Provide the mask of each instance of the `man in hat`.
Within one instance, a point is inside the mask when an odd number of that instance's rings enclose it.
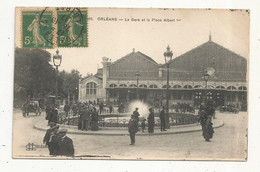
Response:
[[[74,156],[74,148],[72,139],[66,136],[67,130],[68,129],[60,129],[58,136],[59,135],[58,145],[57,143],[58,151],[58,155],[67,156]]]
[[[52,105],[52,107],[51,107],[49,116],[48,121],[49,119],[48,123],[52,122],[57,123],[58,121],[58,109],[54,106],[56,105]]]
[[[132,113],[131,118],[129,121],[128,132],[129,130],[131,143],[130,145],[134,145],[135,143],[135,134],[137,133],[138,129],[138,123],[137,118],[136,120],[134,113],[133,115]]]
[[[160,113],[161,129],[161,131],[168,131],[164,128],[166,128],[165,117],[165,108],[163,105],[163,108]]]
[[[51,134],[52,130],[53,132],[53,127],[56,126],[56,123],[52,122],[49,123],[50,128],[47,130],[45,135],[43,139],[43,143],[48,146],[50,140]]]
[[[58,148],[57,145],[58,139],[58,135],[59,125],[56,125],[51,128],[52,129],[50,134],[50,138],[48,143],[49,153],[51,155],[57,155]]]
[[[139,122],[139,117],[140,115],[138,111],[139,108],[137,107],[136,106],[135,111],[133,111],[134,116],[137,121],[137,125]],[[138,129],[138,131],[140,131],[139,128]],[[138,127],[138,125],[136,126]]]
[[[137,120],[138,121],[139,121],[139,117],[140,115],[138,111],[139,108],[137,107],[136,107],[134,112],[133,110],[133,114],[134,116]]]
[[[70,109],[71,109],[69,103],[68,105],[68,101],[66,101],[66,103],[64,107],[64,111],[67,118],[68,117]]]

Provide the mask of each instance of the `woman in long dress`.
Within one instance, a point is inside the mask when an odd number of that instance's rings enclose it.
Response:
[[[152,108],[150,108],[149,111],[150,111],[149,115],[147,119],[148,119],[148,131],[149,133],[153,133],[154,131],[154,113]]]
[[[27,29],[28,31],[32,31],[33,35],[33,39],[32,44],[35,44],[35,46],[41,45],[45,46],[45,41],[44,37],[40,34],[40,25],[42,25],[46,27],[48,27],[48,25],[43,24],[45,23],[40,22],[40,19],[39,14],[36,14],[35,18],[32,22],[28,27]]]
[[[68,27],[68,33],[71,44],[75,44],[73,43],[80,45],[81,38],[78,37],[75,32],[75,24],[79,26],[83,27],[83,25],[77,22],[73,16],[72,12],[70,16],[70,17],[66,23],[65,25],[67,29]]]
[[[208,116],[205,124],[205,132],[203,132],[204,134],[203,135],[205,139],[205,141],[210,141],[210,140],[213,136],[214,131],[212,125],[214,124],[211,122],[212,116]]]

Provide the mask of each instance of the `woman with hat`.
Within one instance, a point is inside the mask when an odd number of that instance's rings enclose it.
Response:
[[[152,108],[150,108],[149,111],[150,112],[148,118],[147,117],[148,121],[148,131],[149,133],[153,133],[154,131],[154,112]]]

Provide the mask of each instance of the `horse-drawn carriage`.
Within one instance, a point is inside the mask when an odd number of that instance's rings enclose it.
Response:
[[[37,101],[31,101],[29,102],[24,104],[22,108],[23,114],[23,116],[28,116],[30,112],[31,113],[35,113],[36,117],[37,115],[41,115],[42,110],[41,109],[39,105],[39,102]]]

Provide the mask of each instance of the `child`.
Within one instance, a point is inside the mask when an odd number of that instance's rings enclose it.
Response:
[[[145,128],[145,123],[146,119],[143,119],[141,123],[142,132],[144,132]]]

